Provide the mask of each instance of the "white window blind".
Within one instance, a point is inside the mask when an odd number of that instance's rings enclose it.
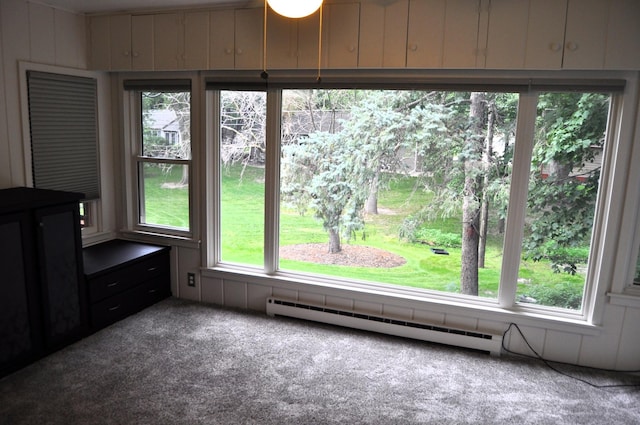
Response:
[[[32,156],[32,164],[34,187],[84,193],[86,200],[99,199],[99,178],[97,144],[97,96],[96,79],[90,78],[34,71],[29,71],[27,75]]]

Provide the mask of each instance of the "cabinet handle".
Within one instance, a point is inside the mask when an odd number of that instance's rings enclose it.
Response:
[[[578,48],[578,44],[573,42],[568,42],[566,45],[567,49],[570,51],[576,51]]]
[[[128,51],[124,51],[123,54],[125,57],[129,56],[130,52]]]
[[[417,51],[418,47],[416,44],[410,44],[409,46],[409,50],[413,52]]]
[[[109,287],[113,287],[117,286],[120,282],[119,281],[115,281],[115,282],[110,283],[106,286]]]
[[[550,43],[549,47],[551,51],[556,52],[560,51],[562,46],[560,45],[562,44],[555,42],[551,42],[553,43]]]
[[[150,272],[154,271],[158,268],[156,267],[151,267],[146,271]]]
[[[115,311],[119,309],[121,305],[119,304],[117,305],[109,308],[108,311]]]
[[[139,52],[133,52],[133,57],[135,58],[139,57]]]
[[[352,45],[348,47],[348,51],[352,53],[355,52],[356,48],[356,47]]]
[[[224,50],[225,54],[230,54],[234,51],[230,48],[225,48]]]
[[[243,50],[241,49],[236,49],[236,54],[241,55],[243,54]]]
[[[147,292],[150,294],[153,294],[157,292],[157,290],[155,289],[151,289]]]

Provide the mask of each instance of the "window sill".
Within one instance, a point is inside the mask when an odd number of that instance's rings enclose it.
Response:
[[[501,308],[494,299],[473,298],[460,295],[427,291],[409,287],[391,286],[375,283],[341,280],[328,277],[286,272],[277,272],[271,275],[264,273],[258,268],[243,267],[238,265],[221,264],[215,267],[202,270],[203,277],[219,278],[302,292],[308,292],[381,304],[388,304],[402,308],[424,310],[450,315],[466,316],[481,320],[504,322],[505,324],[516,323],[520,325],[595,336],[600,334],[601,328],[586,321],[581,314],[569,312],[549,312],[516,305],[512,308]]]
[[[609,297],[611,304],[621,306],[640,308],[640,288],[629,287],[622,293],[614,293],[610,292],[606,294]]]
[[[166,234],[147,231],[125,230],[121,230],[120,234],[123,238],[140,240],[151,243],[166,244],[188,248],[199,249],[200,247],[200,242],[189,237]]]

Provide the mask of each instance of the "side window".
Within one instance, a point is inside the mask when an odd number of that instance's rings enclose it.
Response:
[[[191,230],[190,219],[191,139],[191,94],[189,90],[140,90],[138,94],[141,107],[139,143],[135,155],[137,170],[138,213],[137,217],[138,225],[164,228],[168,231],[187,232]]]

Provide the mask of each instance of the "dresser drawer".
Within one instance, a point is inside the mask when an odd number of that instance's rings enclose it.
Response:
[[[134,291],[127,291],[94,304],[91,307],[91,327],[95,329],[100,329],[118,321],[128,316],[136,311],[136,301],[130,292]]]
[[[115,295],[99,302],[93,304],[91,308],[91,326],[95,329],[99,329],[118,321],[147,307],[161,300],[170,296],[170,280],[168,275],[160,275],[151,279],[124,292]]]
[[[169,266],[168,253],[161,254],[116,270],[95,278],[88,279],[90,302],[94,303],[115,295],[157,276],[168,275],[169,271]]]

